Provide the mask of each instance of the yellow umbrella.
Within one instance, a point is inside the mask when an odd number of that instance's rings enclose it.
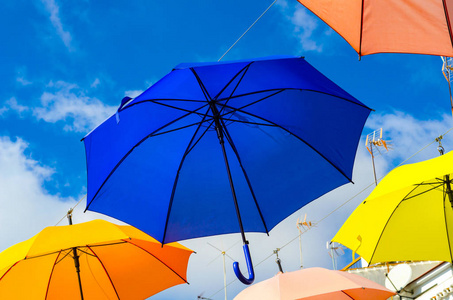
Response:
[[[163,245],[146,234],[131,226],[119,226],[103,220],[95,220],[90,222],[67,226],[48,227],[30,239],[15,245],[0,253],[0,299],[63,299],[67,300],[76,299],[94,300],[109,299],[144,299],[169,287],[186,282],[186,271],[189,257],[193,251],[177,243]]]
[[[360,204],[343,225],[333,239],[358,253],[371,264],[380,262],[418,260],[435,260],[452,262],[453,214],[453,197],[451,189],[451,181],[453,170],[453,151],[442,156],[429,160],[396,168],[387,175],[383,179],[368,197]]]

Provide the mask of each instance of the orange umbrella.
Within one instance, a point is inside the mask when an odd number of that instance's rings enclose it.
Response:
[[[139,300],[144,299],[174,285],[186,283],[186,272],[188,260],[193,251],[177,243],[162,244],[146,234],[131,226],[119,226],[103,220],[95,220],[90,222],[67,226],[55,226],[46,228],[33,237],[9,248],[0,253],[0,299],[31,299],[100,300],[106,299]]]
[[[453,0],[344,0],[340,1],[324,0],[297,0],[303,5],[309,9],[337,32],[358,52],[359,56],[377,53],[407,53],[426,54],[453,57],[453,41],[452,36]]]
[[[361,276],[340,271],[334,271],[321,268],[309,268],[297,271],[285,273],[279,273],[272,278],[253,285],[247,288],[237,295],[233,300],[248,300],[252,299],[269,300],[297,300],[301,299],[322,300],[322,299],[329,300],[335,299],[339,300],[364,299],[386,299],[395,294],[395,293],[376,283]]]

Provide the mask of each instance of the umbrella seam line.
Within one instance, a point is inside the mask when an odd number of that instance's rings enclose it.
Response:
[[[207,131],[209,128],[209,126],[206,130],[192,147],[191,146],[204,120],[207,116],[209,109],[208,110],[204,116],[202,122],[200,122],[191,139],[189,143],[186,148],[175,176],[172,191],[170,198],[169,206],[167,212],[163,235],[161,243],[162,247],[165,242],[166,235],[172,207],[176,190],[176,187],[179,179],[179,175],[182,167],[188,154],[196,145],[201,139]]]
[[[241,107],[237,108],[231,107],[233,106],[228,106],[227,103],[222,104],[222,110],[225,110],[223,109],[228,108],[232,110],[229,112],[224,113],[222,116],[223,117],[229,114],[231,115],[231,117],[228,118],[228,121],[236,121],[231,119],[232,115],[234,114],[231,114],[238,111],[242,112],[242,109],[248,107],[265,100],[278,94],[284,91],[284,89],[281,89],[276,92],[270,95],[268,95],[258,100],[252,102]]]
[[[230,134],[229,133],[222,119],[221,118],[222,125],[223,123],[223,128],[222,128],[225,133],[227,140],[234,152],[244,175],[253,198],[258,211],[267,234],[269,234],[269,231],[266,223],[263,216],[260,208],[257,201],[254,190],[253,189],[247,173],[244,168],[238,152]]]
[[[180,278],[185,282],[183,283],[188,283],[188,281],[184,279],[181,275],[168,265],[165,263],[160,259],[153,254],[147,250],[136,244],[130,241],[125,241],[128,243],[144,251],[149,254],[149,255],[153,257],[158,261],[165,266]]]
[[[241,82],[244,76],[248,70],[253,61],[252,61],[245,66],[230,79],[230,80],[222,89],[213,99],[216,100],[236,78],[237,77],[242,73],[242,77],[241,78],[234,89],[233,88],[233,92],[231,93],[229,98],[230,98]]]
[[[277,127],[285,131],[291,135],[298,139],[304,143],[324,159],[340,173],[349,181],[352,182],[352,179],[347,176],[342,170],[336,166],[328,159],[321,153],[317,150],[310,144],[306,141],[300,137],[294,134],[285,128],[279,125],[264,118],[260,117],[248,112],[238,109],[236,110],[243,113],[254,117],[265,121],[276,126]]]
[[[447,7],[445,0],[442,0],[443,8],[446,20],[448,30],[451,44],[451,45],[453,49],[453,39],[452,34],[451,25],[448,12]]]
[[[359,54],[359,61],[362,55],[362,47],[363,29],[363,25],[364,7],[364,0],[362,0],[361,11],[361,19],[360,36],[359,47],[359,51],[358,56]]]
[[[447,241],[449,250],[450,260],[452,263],[453,259],[451,245],[450,241],[449,232],[447,224],[446,209],[447,209],[445,203],[446,199],[447,199],[445,190],[445,186],[444,184],[443,201],[444,215],[445,225],[447,237]]]
[[[305,88],[276,88],[272,89],[262,90],[255,92],[251,92],[242,94],[238,94],[229,98],[232,98],[232,99],[245,96],[273,91],[286,90],[291,90],[308,91],[326,95],[334,97],[338,99],[340,99],[346,102],[349,102],[367,109],[372,110],[371,108],[360,102],[358,103],[351,100],[342,96],[331,94],[317,90]],[[221,99],[217,99],[217,101],[227,100],[228,98],[219,98]],[[351,95],[350,95],[352,98],[358,101],[356,98]]]
[[[228,103],[232,98],[234,93],[242,81],[244,77],[249,69],[249,68],[252,63],[252,62],[249,64],[240,71],[235,77],[242,72],[242,75],[235,87],[228,98],[226,99],[225,103],[222,104],[222,107],[219,112],[219,116],[221,116],[223,111]],[[222,93],[223,92],[233,79],[222,89]],[[221,93],[220,93],[213,99],[217,100],[218,96],[220,96]]]
[[[10,272],[12,268],[16,266],[18,263],[22,261],[22,260],[15,262],[8,270],[8,271],[3,274],[0,279],[0,281]]]
[[[162,126],[142,139],[129,150],[119,161],[111,171],[92,198],[89,202],[87,200],[87,204],[86,207],[84,211],[88,210],[89,207],[105,184],[110,178],[116,170],[128,156],[132,153],[134,149],[144,142],[144,141],[153,136],[153,134],[170,125],[192,114],[188,113]],[[196,110],[201,109],[200,107]]]
[[[418,194],[408,197],[409,194],[404,197],[402,201],[406,201],[411,199],[413,198],[421,195],[435,190],[441,186],[443,186],[443,183],[442,183],[437,186],[433,186],[429,189]],[[416,187],[420,187],[421,186],[425,184],[417,184]],[[412,191],[409,193],[412,193],[413,189]],[[429,183],[428,185],[430,185]]]
[[[49,288],[50,290],[50,285],[53,273],[54,273],[54,270],[57,263],[57,261],[60,255],[62,250],[60,251],[59,251],[57,256],[52,267],[51,274],[50,272],[49,279],[47,285],[46,293],[45,296],[44,300],[46,300],[48,296]]]
[[[382,230],[378,240],[372,254],[370,258],[370,262],[369,263],[371,264],[373,260],[373,258],[383,235],[385,230],[385,229],[390,221],[390,220],[397,209],[400,205],[406,198],[409,194],[413,192],[418,187],[418,185],[413,189],[404,197],[403,198],[394,209],[391,214],[388,218]]]
[[[106,274],[118,299],[119,300],[120,300],[120,298],[117,291],[115,286],[105,266],[99,257],[93,250],[90,246],[87,245],[86,247],[90,250],[97,259],[101,265],[104,270],[105,274]]]
[[[343,290],[341,290],[341,292],[351,299],[355,299],[352,297],[347,293]]]
[[[177,110],[187,112],[191,114],[193,113],[197,114],[197,111],[201,109],[206,106],[207,106],[206,104],[194,110],[183,109],[183,108],[167,104],[159,102],[159,99],[147,99],[127,107],[133,107],[133,106],[149,102],[154,104],[159,105]],[[201,103],[207,103],[204,101],[199,101],[201,105]]]

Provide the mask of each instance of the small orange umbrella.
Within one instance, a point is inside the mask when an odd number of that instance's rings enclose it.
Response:
[[[162,244],[146,234],[131,226],[120,226],[102,220],[88,222],[69,226],[55,226],[46,228],[30,239],[15,245],[0,253],[0,299],[31,299],[100,300],[106,299],[141,300],[172,286],[186,282],[186,272],[189,256],[194,252],[177,243]]]
[[[297,300],[301,299],[320,300],[332,300],[371,299],[375,300],[382,299],[386,299],[395,294],[395,293],[372,281],[357,275],[341,271],[334,271],[321,268],[310,268],[297,271],[285,273],[279,273],[272,278],[253,285],[247,288],[237,295],[233,300],[249,300],[253,299],[268,300]]]
[[[303,5],[309,9],[337,32],[357,51],[360,56],[377,53],[407,53],[424,54],[453,57],[452,23],[453,19],[453,0],[344,0],[340,1],[324,0],[297,0]]]

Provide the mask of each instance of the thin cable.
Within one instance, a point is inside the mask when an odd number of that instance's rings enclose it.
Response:
[[[277,0],[274,0],[273,2],[250,26],[234,43],[219,59],[218,61],[220,61],[241,39],[257,22],[257,21],[261,19],[266,12],[275,4]]]
[[[69,210],[71,210],[75,209],[80,203],[81,201],[85,199],[87,195],[85,195],[75,204],[76,205]],[[65,214],[56,224],[55,226],[58,226],[59,223],[64,220],[67,216],[67,214]]]
[[[317,222],[315,223],[318,224],[327,218],[339,209],[345,205],[359,195],[372,186],[374,186],[374,182],[373,182],[356,194],[339,206],[325,216]],[[402,165],[409,160],[424,150],[431,145],[437,141],[435,140],[434,140],[428,144],[409,157],[395,167],[398,167]],[[256,264],[255,263],[255,268],[257,267],[264,262],[274,255],[274,253],[272,253]],[[283,249],[284,248],[296,240],[299,236],[299,233],[297,236],[279,248],[279,249]],[[214,297],[217,294],[225,288],[222,288],[216,292],[209,297],[210,298]],[[452,127],[443,134],[442,137],[449,133],[453,128],[453,127]],[[234,279],[225,286],[228,286],[238,280]],[[385,176],[383,176],[378,179],[380,180]],[[307,231],[311,229],[313,227],[310,227]]]

